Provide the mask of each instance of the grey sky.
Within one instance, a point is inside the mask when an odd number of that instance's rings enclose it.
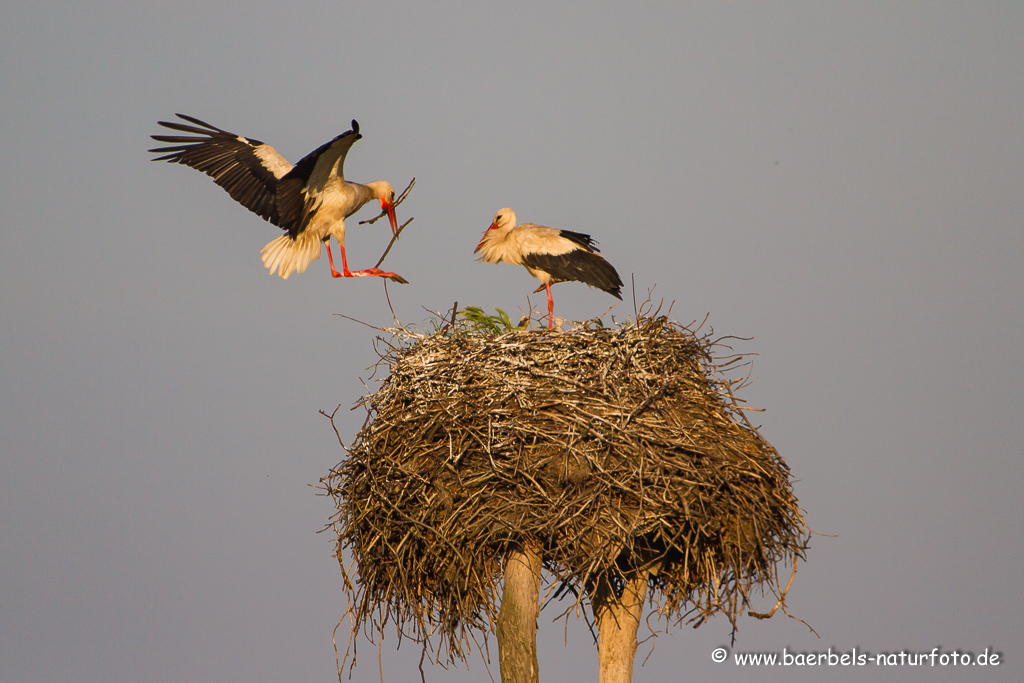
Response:
[[[413,284],[387,287],[398,318],[412,324],[454,303],[508,310],[545,305],[525,270],[473,262],[471,251],[497,209],[510,205],[522,220],[591,233],[628,284],[614,317],[633,315],[631,278],[641,301],[652,286],[681,322],[708,318],[716,333],[754,338],[735,347],[757,355],[747,400],[760,408],[763,432],[789,462],[809,522],[819,533],[790,593],[790,608],[822,636],[785,617],[741,621],[735,651],[996,649],[1007,662],[997,669],[742,669],[710,661],[712,647],[729,642],[726,620],[662,636],[636,681],[704,680],[1022,680],[1022,489],[1024,305],[1024,5],[1017,3],[521,3],[511,9],[483,3],[220,3],[14,2],[0,6],[0,208],[4,229],[0,269],[0,682],[228,681],[333,680],[331,631],[346,609],[325,525],[333,508],[310,487],[344,456],[319,411],[341,405],[339,426],[349,442],[364,418],[349,409],[370,381],[374,332],[335,313],[383,326],[392,322],[381,281],[331,279],[325,259],[287,281],[266,275],[258,251],[278,233],[196,171],[147,161],[156,122],[182,112],[269,143],[292,162],[359,120],[364,135],[345,164],[350,180],[419,181],[398,219],[416,218],[385,263]],[[541,672],[544,680],[595,680],[598,662],[583,621],[552,624],[558,605],[541,616]],[[615,300],[580,284],[556,287],[556,313],[575,320],[600,314]],[[349,266],[372,266],[388,241],[387,227],[348,224]],[[383,647],[385,681],[415,680],[418,651],[389,638]],[[487,680],[479,658],[468,671],[428,668],[428,680]],[[354,680],[377,680],[376,651],[364,641]]]

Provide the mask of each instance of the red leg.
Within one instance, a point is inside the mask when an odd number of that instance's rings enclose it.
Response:
[[[341,253],[343,265],[343,272],[339,273],[335,268],[333,260],[333,256],[330,247],[329,242],[325,242],[329,259],[332,276],[336,278],[345,277],[351,277],[354,275],[348,270],[347,261],[343,245],[338,244]]]
[[[332,276],[336,278],[343,277],[354,277],[375,276],[386,277],[400,283],[408,283],[405,279],[395,273],[382,271],[376,268],[367,269],[356,271],[350,271],[347,265],[347,259],[344,245],[339,243],[339,249],[341,254],[343,269],[341,273],[337,272],[335,268],[329,244],[327,242],[327,250],[329,257],[331,268]]]
[[[553,301],[551,292],[550,283],[545,285],[547,293],[548,304],[549,318],[549,330],[553,328]]]

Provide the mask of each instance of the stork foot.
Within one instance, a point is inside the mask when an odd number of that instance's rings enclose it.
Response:
[[[376,268],[363,269],[365,270],[353,271],[345,275],[348,277],[362,277],[373,276],[384,277],[401,284],[408,284],[408,281],[401,276],[395,273],[382,271]]]

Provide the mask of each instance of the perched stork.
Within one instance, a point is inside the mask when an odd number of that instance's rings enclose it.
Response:
[[[375,268],[349,271],[344,244],[345,220],[372,199],[378,200],[382,210],[387,213],[393,234],[398,230],[394,207],[395,194],[391,185],[384,180],[363,184],[346,182],[343,171],[345,157],[354,142],[361,138],[358,123],[353,119],[351,130],[336,137],[305,156],[294,167],[272,147],[260,141],[236,135],[189,116],[176,114],[193,125],[160,121],[162,127],[192,135],[152,135],[154,140],[173,144],[149,150],[164,155],[154,158],[192,167],[209,175],[240,204],[287,232],[266,245],[261,251],[262,261],[271,273],[286,279],[295,271],[303,273],[312,261],[319,259],[321,242],[326,246],[333,277],[379,276],[406,283],[401,276]],[[340,274],[335,268],[329,241],[332,236],[337,240],[343,268]]]
[[[534,292],[547,291],[549,319],[549,329],[553,328],[553,302],[550,285],[566,281],[579,281],[607,292],[621,300],[621,280],[614,267],[600,255],[591,237],[587,234],[530,224],[517,225],[516,215],[512,209],[504,208],[498,212],[474,251],[481,254],[478,259],[490,263],[505,263],[524,266],[541,284]]]

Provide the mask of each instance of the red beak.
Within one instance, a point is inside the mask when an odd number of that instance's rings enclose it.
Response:
[[[397,234],[397,222],[394,204],[389,202],[382,202],[382,208],[387,212],[393,236]]]
[[[482,239],[478,244],[474,250],[474,254],[478,252],[483,245],[484,239]],[[491,230],[497,228],[497,225],[493,222],[485,232],[484,237],[486,237],[486,233]]]

